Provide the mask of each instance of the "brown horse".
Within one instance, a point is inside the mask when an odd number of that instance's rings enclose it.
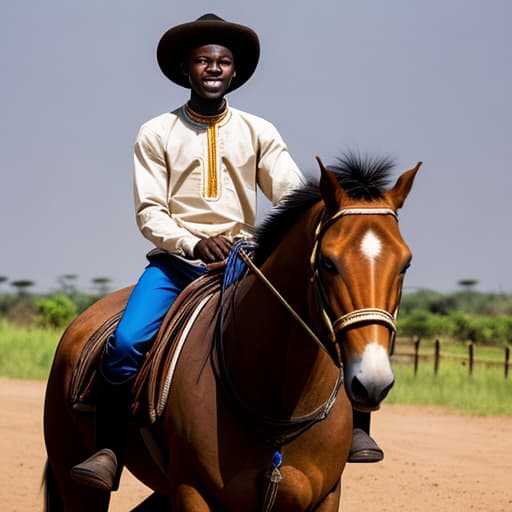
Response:
[[[352,430],[352,407],[365,411],[376,410],[395,382],[389,361],[403,277],[412,256],[399,231],[396,213],[408,195],[420,164],[401,175],[392,189],[386,189],[391,166],[387,160],[363,159],[348,155],[331,171],[321,166],[320,184],[311,184],[291,195],[265,222],[258,232],[253,264],[241,249],[232,257],[248,266],[243,277],[210,298],[191,328],[174,372],[167,403],[151,430],[163,455],[160,466],[149,452],[136,425],[129,426],[126,438],[126,464],[133,474],[156,492],[139,510],[208,511],[338,511],[340,495],[340,479],[350,447]],[[111,494],[75,485],[69,477],[71,467],[94,451],[92,416],[76,413],[70,406],[69,390],[72,373],[85,343],[106,319],[122,309],[130,290],[113,293],[79,316],[66,331],[58,347],[47,387],[44,424],[48,459],[46,473],[47,511],[107,511]]]

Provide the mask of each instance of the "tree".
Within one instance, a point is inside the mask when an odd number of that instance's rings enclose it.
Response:
[[[479,281],[475,279],[467,278],[469,279],[462,279],[457,282],[457,284],[467,291],[473,291],[474,287],[479,283]]]
[[[111,279],[107,277],[97,277],[92,279],[92,281],[98,295],[105,295],[109,293],[109,284],[111,281]]]
[[[28,289],[34,286],[35,282],[31,280],[23,279],[21,280],[12,281],[11,280],[10,285],[17,289],[17,292],[19,296],[23,296],[28,295]]]
[[[64,274],[58,278],[59,285],[62,292],[67,295],[72,295],[77,292],[76,281],[78,276],[75,274]]]

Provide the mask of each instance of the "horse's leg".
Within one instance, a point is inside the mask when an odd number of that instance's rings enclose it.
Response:
[[[110,499],[110,493],[100,491],[74,483],[71,479],[70,472],[73,465],[87,454],[88,450],[87,446],[92,438],[92,418],[88,416],[81,417],[75,422],[70,414],[63,405],[64,400],[55,393],[48,395],[46,403],[45,430],[45,438],[48,455],[48,462],[47,477],[52,476],[47,484],[53,484],[59,493],[64,508],[56,508],[56,511],[63,510],[67,512],[107,512]],[[54,512],[50,507],[47,512]],[[50,506],[55,504],[49,501]]]
[[[170,507],[170,500],[169,496],[155,492],[147,498],[136,507],[129,512],[168,512]]]
[[[45,501],[44,512],[63,512],[64,508],[61,496],[55,480],[55,477],[47,461],[44,472],[44,485]]]
[[[182,482],[176,489],[175,493],[173,493],[172,512],[211,512],[211,508],[196,487]]]
[[[93,489],[86,489],[84,485],[79,489],[77,489],[78,486],[73,485],[70,492],[67,493],[65,499],[64,508],[65,512],[107,512],[109,507],[110,499],[110,492]]]
[[[110,493],[75,484],[69,476],[69,468],[55,470],[48,463],[45,476],[45,481],[47,492],[46,505],[45,512],[107,512],[110,500]]]
[[[315,510],[318,512],[338,512],[340,506],[341,488],[341,481],[338,481],[337,485],[329,493]]]

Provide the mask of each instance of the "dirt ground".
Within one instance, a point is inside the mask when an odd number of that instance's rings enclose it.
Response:
[[[384,405],[381,411],[373,416],[373,433],[385,451],[386,457],[382,463],[369,465],[348,464],[343,477],[342,511],[347,512],[381,512],[472,511],[499,512],[512,511],[512,418],[495,417],[485,418],[458,415],[434,408]],[[5,512],[43,511],[43,496],[41,484],[45,453],[42,431],[42,412],[44,393],[44,383],[12,380],[0,378],[0,511]],[[110,511],[126,512],[148,495],[150,491],[125,471],[119,492],[114,493]]]

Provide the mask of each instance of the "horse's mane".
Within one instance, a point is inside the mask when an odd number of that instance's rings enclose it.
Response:
[[[389,157],[377,158],[362,156],[352,153],[346,153],[337,159],[336,164],[327,168],[335,173],[338,181],[347,193],[352,199],[369,201],[381,198],[390,180],[390,175],[395,163]],[[263,263],[289,229],[305,211],[321,200],[318,180],[309,180],[305,185],[293,191],[283,199],[279,205],[273,208],[260,226],[256,229],[256,238],[257,246],[255,254],[255,260],[257,264]]]

